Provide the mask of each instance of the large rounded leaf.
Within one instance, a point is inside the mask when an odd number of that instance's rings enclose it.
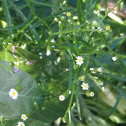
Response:
[[[34,109],[34,102],[41,103],[43,98],[42,97],[42,93],[40,89],[37,85],[35,79],[30,76],[30,75],[23,71],[19,70],[14,73],[13,70],[11,70],[7,62],[0,61],[0,96],[0,115],[4,117],[5,118],[15,118],[19,117],[23,114],[30,114]],[[9,95],[10,88],[11,89],[17,89],[18,93],[18,98],[16,99],[12,99]]]

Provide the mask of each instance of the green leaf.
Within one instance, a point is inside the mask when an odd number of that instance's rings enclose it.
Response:
[[[42,98],[42,93],[40,89],[37,85],[35,79],[33,78],[28,74],[27,73],[20,70],[18,72],[14,73],[12,71],[9,66],[9,64],[3,61],[0,61],[0,96],[0,104],[1,102],[0,110],[0,114],[5,118],[10,118],[8,119],[16,118],[20,118],[22,114],[29,114],[34,111],[35,105],[34,107],[34,102],[37,102],[38,104],[42,102],[43,96]],[[9,95],[10,88],[11,89],[16,89],[20,84],[21,88],[20,92],[18,92],[18,98],[16,99],[12,99]]]
[[[67,109],[69,102],[68,93],[66,92],[67,88],[67,87],[63,82],[59,82],[54,80],[50,80],[52,81],[48,83],[48,88],[47,93],[48,91],[48,96],[46,97],[45,98],[42,104],[39,108],[34,114],[33,112],[32,118],[37,119],[35,120],[39,120],[43,122],[50,122],[57,119],[57,118],[62,117],[63,117]],[[65,100],[64,101],[60,101],[59,98],[60,95],[64,95],[65,96]]]
[[[0,52],[0,60],[4,60],[3,61],[15,63],[16,66],[22,70],[26,72],[27,72],[34,77],[37,77],[39,73],[40,73],[42,68],[43,68],[43,63],[45,63],[41,60],[35,55],[30,52],[27,51],[18,47],[15,47],[15,51],[13,53],[12,50],[13,46],[12,44],[8,44],[7,48],[6,49],[2,49],[1,47]]]

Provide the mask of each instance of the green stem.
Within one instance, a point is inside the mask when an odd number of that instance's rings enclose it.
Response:
[[[11,20],[11,16],[9,10],[7,2],[7,0],[2,0],[2,5],[4,10],[5,16],[7,23],[8,32],[11,38],[12,36],[12,31],[13,33],[12,29],[8,28],[12,26]]]
[[[50,27],[43,19],[38,16],[37,15],[33,9],[33,8],[29,2],[28,0],[25,0],[31,11],[33,15],[43,23],[49,30],[53,33],[52,29]]]
[[[12,38],[8,38],[8,39],[4,41],[10,42],[15,38],[27,28],[35,19],[34,17],[27,25],[20,30],[18,30],[20,31],[15,34],[14,35]]]

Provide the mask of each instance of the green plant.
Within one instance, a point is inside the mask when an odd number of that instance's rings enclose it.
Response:
[[[16,126],[14,125],[23,126],[49,126],[53,125],[88,126],[114,126],[117,124],[126,124],[125,118],[126,112],[125,106],[126,100],[125,86],[126,80],[126,61],[125,50],[123,49],[123,44],[125,44],[125,22],[118,17],[121,20],[110,19],[108,14],[113,10],[104,9],[104,11],[100,10],[99,0],[79,0],[75,1],[69,0],[70,1],[56,0],[25,0],[21,1],[9,0],[1,0],[0,15],[0,27],[0,75],[0,116],[1,126]],[[118,0],[115,5],[115,7],[124,3],[122,0]],[[104,4],[108,1],[104,0]]]

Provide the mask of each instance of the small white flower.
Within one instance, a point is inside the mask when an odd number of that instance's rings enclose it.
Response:
[[[77,59],[76,62],[77,65],[81,66],[82,63],[83,65],[83,58],[81,56],[77,56],[76,59]]]
[[[55,43],[55,40],[53,39],[50,41],[53,43]]]
[[[112,61],[116,61],[117,59],[117,57],[112,57]]]
[[[102,67],[99,67],[98,70],[98,72],[102,72]]]
[[[46,54],[47,56],[51,55],[51,51],[49,50],[47,50]]]
[[[67,16],[71,16],[71,12],[67,12],[66,14]]]
[[[104,93],[104,87],[103,87],[101,89]]]
[[[10,89],[9,94],[9,96],[13,99],[17,99],[18,95],[18,92],[14,89]]]
[[[83,76],[79,77],[80,82],[81,81],[84,81],[85,77]]]
[[[56,22],[58,22],[58,18],[55,17],[54,20]]]
[[[63,3],[64,6],[67,2],[68,1],[64,0]]]
[[[89,86],[88,87],[88,83],[84,83],[84,81],[81,85],[82,89],[84,90],[88,90]]]
[[[71,91],[70,90],[66,91],[69,93],[67,94],[71,94]]]
[[[96,28],[100,31],[102,31],[102,28],[100,27]]]
[[[95,95],[94,92],[91,92],[90,95],[92,97]]]
[[[60,101],[64,101],[65,100],[65,96],[64,95],[60,95],[59,98]]]
[[[96,79],[98,79],[98,77],[93,77]]]
[[[73,16],[73,20],[77,20],[78,18],[78,16]]]
[[[90,71],[94,71],[94,68],[90,68]]]
[[[17,126],[25,126],[24,122],[19,122],[18,121]]]
[[[41,59],[44,57],[40,56],[40,60]]]
[[[102,83],[104,82],[100,81],[97,83],[101,86],[104,84]]]
[[[39,51],[39,55],[42,55],[41,51],[40,53]]]
[[[106,30],[110,30],[112,28],[109,26],[110,25],[106,26]]]
[[[25,115],[27,114],[22,114],[21,118],[24,122],[25,121],[29,118]]]
[[[59,20],[58,24],[62,24],[61,20],[60,22]]]

